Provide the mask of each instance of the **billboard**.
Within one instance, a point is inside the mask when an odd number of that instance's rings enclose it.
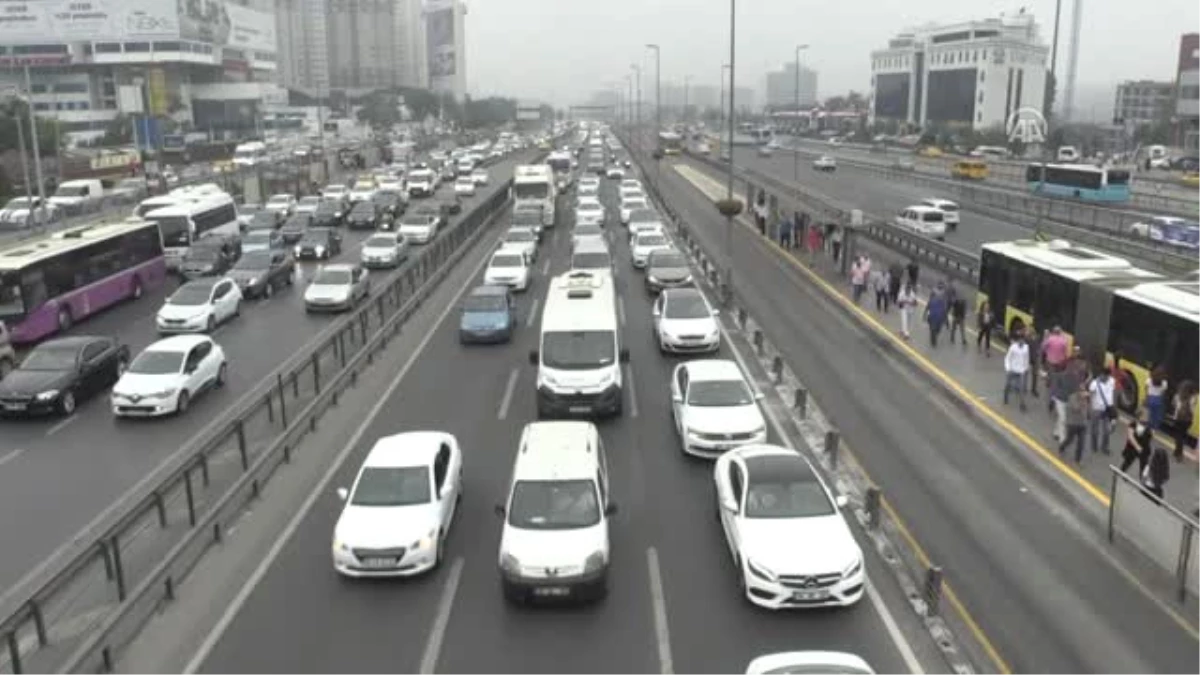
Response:
[[[457,59],[455,33],[455,0],[426,0],[424,7],[426,26],[426,44],[430,83],[432,88],[442,90],[452,88],[452,79],[456,72]]]

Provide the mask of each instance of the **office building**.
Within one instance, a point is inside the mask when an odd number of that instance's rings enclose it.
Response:
[[[1122,82],[1117,86],[1113,114],[1113,123],[1123,125],[1130,129],[1163,121],[1171,115],[1176,96],[1176,87],[1174,82],[1157,82],[1146,80]]]
[[[1200,34],[1195,33],[1181,35],[1177,65],[1174,114],[1176,119],[1176,143],[1191,152],[1196,152],[1200,136]]]
[[[1049,52],[1032,15],[1023,12],[1018,15],[938,26],[931,25],[898,34],[885,48],[871,52],[871,123],[893,121],[922,128],[929,124],[965,126],[978,130],[1004,125],[1012,113],[1024,107],[1042,111]]]
[[[276,85],[277,55],[275,19],[260,1],[208,0],[89,0],[89,12],[65,12],[59,2],[4,3],[5,21],[0,23],[0,87],[27,95],[37,114],[58,119],[67,145],[97,140],[121,113],[143,115],[141,141],[157,141],[168,119],[184,129],[237,134],[254,129],[263,102],[278,101],[282,93]]]
[[[772,110],[782,110],[795,109],[797,105],[797,89],[799,93],[798,99],[800,110],[809,108],[817,104],[817,72],[801,65],[799,69],[799,78],[797,78],[797,65],[794,61],[785,64],[781,70],[767,73],[765,85],[766,97],[765,105]]]

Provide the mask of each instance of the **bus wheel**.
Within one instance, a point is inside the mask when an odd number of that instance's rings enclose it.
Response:
[[[131,294],[131,298],[134,300],[138,300],[142,297],[143,293],[143,288],[141,283],[139,279],[135,277],[132,283]]]
[[[68,307],[61,307],[58,313],[58,323],[60,332],[64,332],[70,329],[73,324],[73,319]]]

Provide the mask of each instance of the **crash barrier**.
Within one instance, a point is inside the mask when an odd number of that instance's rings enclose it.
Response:
[[[1189,591],[1193,594],[1197,593],[1198,579],[1196,564],[1198,553],[1197,529],[1200,525],[1195,515],[1190,516],[1144,489],[1138,477],[1127,475],[1117,467],[1110,465],[1111,481],[1110,487],[1107,534],[1109,542],[1114,545],[1127,540],[1159,566],[1174,576],[1177,597],[1181,602],[1187,598]]]
[[[752,351],[751,359],[767,377],[760,387],[777,395],[786,414],[784,421],[793,426],[838,493],[846,496],[851,503],[846,512],[858,522],[899,584],[915,614],[929,633],[953,672],[992,672],[1005,669],[995,664],[998,656],[987,652],[982,645],[964,641],[960,636],[971,635],[968,625],[955,608],[944,601],[949,592],[945,582],[945,569],[929,558],[906,538],[904,528],[895,517],[880,488],[873,484],[852,458],[835,424],[828,418],[760,323],[734,285],[727,284],[720,263],[692,228],[660,194],[653,169],[644,167],[643,158],[635,154],[641,175],[646,178],[647,193],[660,209],[677,246],[693,260],[695,267],[702,273],[697,277],[722,301],[725,328],[731,334],[744,339]],[[994,663],[981,668],[975,664]]]
[[[372,290],[368,301],[318,334],[317,346],[292,357],[254,387],[170,459],[0,600],[0,636],[6,643],[7,668],[12,672],[112,672],[117,652],[175,591],[198,560],[227,534],[229,525],[253,502],[278,467],[288,464],[301,441],[316,428],[320,419],[399,332],[403,324],[508,204],[511,179]]]

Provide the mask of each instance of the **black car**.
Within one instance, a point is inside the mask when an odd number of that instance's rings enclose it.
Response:
[[[180,275],[185,279],[189,280],[201,277],[216,276],[222,274],[232,266],[236,259],[229,243],[219,239],[204,239],[193,242],[181,260],[179,269]]]
[[[442,166],[440,173],[442,181],[449,183],[454,181],[457,176],[457,169],[456,164],[452,162],[448,162]]]
[[[447,221],[450,215],[456,215],[462,212],[462,200],[457,194],[453,193],[442,196],[438,199],[438,205],[440,208],[444,223]]]
[[[295,246],[293,250],[296,259],[316,259],[327,260],[341,253],[342,235],[335,230],[327,228],[310,228]]]
[[[690,267],[686,257],[679,251],[675,249],[653,250],[648,257],[645,276],[645,287],[650,294],[656,294],[667,288],[680,288],[694,285]]]
[[[439,221],[439,228],[448,224],[448,219],[446,214],[440,203],[422,203],[413,209],[410,215],[426,215],[436,217]]]
[[[281,222],[278,212],[260,210],[254,213],[244,229],[247,231],[278,228]]]
[[[288,218],[281,228],[281,233],[285,243],[291,244],[300,240],[313,222],[311,214],[304,213],[294,215]]]
[[[316,227],[334,227],[342,225],[345,214],[344,210],[345,206],[339,201],[327,200],[322,202],[312,214],[312,221],[311,226]]]
[[[406,204],[401,193],[394,190],[378,190],[371,200],[380,208],[382,212],[391,216],[395,217],[403,214]]]
[[[109,337],[91,336],[70,336],[44,342],[29,353],[21,364],[0,381],[0,413],[9,416],[29,416],[43,414],[56,414],[69,415],[74,413],[78,401],[99,393],[114,385],[130,361],[129,348]]]
[[[251,298],[263,297],[268,298],[272,296],[275,289],[284,286],[291,286],[294,281],[295,261],[283,250],[260,250],[246,253],[230,271],[229,275],[238,285],[244,297]]]
[[[372,201],[360,201],[355,204],[346,218],[346,226],[351,229],[375,229],[380,219],[380,208]]]

